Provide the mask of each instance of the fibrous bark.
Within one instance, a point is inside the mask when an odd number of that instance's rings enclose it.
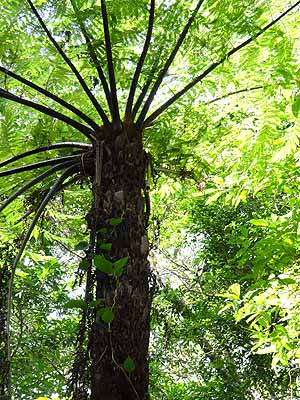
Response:
[[[95,205],[89,217],[91,227],[97,227],[97,241],[96,252],[103,255],[113,262],[128,256],[127,265],[119,278],[100,271],[95,272],[95,287],[96,299],[102,301],[101,307],[110,307],[114,314],[114,320],[110,323],[104,322],[96,310],[96,318],[92,328],[90,346],[92,365],[91,400],[148,400],[148,366],[147,357],[149,338],[149,304],[148,281],[149,276],[148,249],[145,221],[145,209],[143,195],[146,157],[142,145],[142,132],[137,130],[133,125],[116,132],[104,131],[105,144],[98,156],[102,158],[97,164],[100,169],[101,182],[99,186],[95,185],[94,192],[96,198]],[[124,366],[124,361],[129,358],[134,361],[135,369],[129,373]],[[100,246],[104,243],[112,243],[111,250],[104,253]],[[119,218],[121,222],[115,225],[114,221]]]

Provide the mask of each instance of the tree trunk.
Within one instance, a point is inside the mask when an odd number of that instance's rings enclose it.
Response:
[[[148,242],[146,228],[146,215],[144,193],[146,158],[142,143],[142,133],[132,125],[126,128],[101,131],[101,138],[97,142],[96,157],[97,157],[94,188],[95,204],[90,216],[91,229],[96,231],[96,253],[113,263],[128,256],[128,260],[120,276],[97,270],[95,274],[96,298],[99,302],[96,310],[95,319],[90,338],[91,364],[91,400],[147,400],[149,375],[148,368],[148,349],[150,328],[149,321],[149,283]],[[110,309],[113,313],[112,322],[104,322],[103,309]],[[112,248],[104,250],[105,244]]]

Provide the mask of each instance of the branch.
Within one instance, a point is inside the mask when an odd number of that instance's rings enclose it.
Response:
[[[12,202],[19,196],[32,187],[57,171],[64,169],[69,166],[75,163],[73,162],[75,161],[66,161],[55,166],[39,175],[35,178],[19,189],[6,199],[6,200],[0,207],[0,212],[1,212]]]
[[[35,102],[28,100],[24,99],[5,90],[0,87],[0,98],[5,98],[12,101],[25,105],[37,110],[42,113],[50,116],[54,118],[62,121],[73,127],[82,133],[92,141],[94,140],[95,132],[90,128],[78,122],[63,114],[52,109]]]
[[[96,53],[94,47],[85,27],[84,23],[78,14],[80,12],[79,11],[74,1],[75,0],[70,0],[77,19],[80,26],[81,31],[85,39],[88,50],[90,57],[93,62],[96,69],[104,91],[111,114],[112,114],[112,100],[110,90],[108,84],[101,66]]]
[[[77,164],[69,167],[55,182],[43,199],[39,206],[22,242],[21,246],[13,264],[13,270],[16,268],[17,264],[21,258],[24,250],[34,228],[38,220],[38,219],[49,202],[57,193],[60,189],[60,187],[67,178],[72,175],[78,170],[79,164]]]
[[[131,117],[133,121],[146,95],[150,85],[152,81],[153,76],[155,73],[157,69],[157,67],[159,63],[159,56],[156,61],[153,65],[150,72],[149,77],[144,85],[138,98],[133,108],[132,112],[132,116]],[[158,53],[160,54],[161,50],[160,52],[161,49],[159,49]]]
[[[5,167],[5,166],[23,158],[26,157],[30,156],[34,154],[42,153],[45,151],[57,149],[67,148],[67,147],[84,149],[91,150],[92,146],[88,144],[84,143],[70,142],[61,142],[63,143],[58,143],[50,144],[46,146],[38,147],[34,149],[26,151],[23,153],[18,154],[15,156],[7,159],[7,160],[0,162],[0,168]]]
[[[60,189],[61,184],[70,176],[75,172],[79,165],[80,164],[69,167],[56,181],[53,186],[49,189],[48,193],[44,197],[29,227],[23,240],[20,248],[14,260],[11,270],[11,274],[9,283],[8,288],[8,299],[7,318],[8,334],[10,329],[11,312],[12,300],[12,295],[13,283],[15,275],[16,269],[18,263],[21,258],[27,243],[29,240],[33,230],[40,216],[47,205],[53,197]],[[10,345],[8,351],[8,362],[11,363],[11,356]]]
[[[26,79],[19,75],[5,68],[0,66],[0,72],[1,72],[28,86],[41,93],[47,97],[53,100],[59,104],[60,104],[75,114],[84,121],[91,126],[94,130],[98,129],[98,125],[90,118],[78,109],[54,94],[43,88]]]
[[[63,50],[54,38],[48,29],[44,22],[31,0],[26,0],[34,14],[38,20],[41,26],[56,49],[61,56],[72,71],[73,72],[84,91],[87,95],[97,111],[102,120],[105,125],[108,125],[109,123],[108,119],[104,111],[91,91],[88,87],[84,80],[75,66],[65,53]]]
[[[1,168],[20,159],[27,157],[31,155],[46,151],[51,150],[70,147],[73,148],[88,149],[86,150],[92,149],[92,146],[88,144],[83,143],[71,142],[61,142],[63,143],[58,143],[52,144],[45,146],[40,147],[21,153],[6,160],[2,162],[0,162],[0,168]]]
[[[213,99],[202,104],[207,105],[214,103],[218,101],[234,95],[246,92],[248,92],[256,90],[262,89],[265,87],[263,86],[258,86],[254,87],[246,88],[235,91],[230,92],[224,95]]]
[[[150,115],[145,121],[143,125],[144,128],[148,126],[162,113],[172,104],[176,101],[198,83],[202,81],[206,76],[220,65],[224,63],[229,57],[236,53],[259,37],[266,31],[273,26],[285,16],[289,13],[300,4],[300,0],[292,6],[274,20],[261,29],[261,31],[252,37],[248,39],[236,47],[231,50],[223,57],[218,61],[212,64],[201,74],[195,78],[187,85],[173,96],[166,102]]]
[[[76,175],[71,179],[70,179],[65,183],[61,185],[60,190],[61,192],[66,189],[66,187],[70,186],[71,185],[77,181],[82,180],[83,178],[80,174]],[[26,220],[28,216],[34,212],[34,210],[32,207],[28,209],[23,216],[18,219],[15,223],[15,225],[17,225],[24,220]],[[67,164],[70,165],[70,164],[71,163]]]
[[[151,4],[149,17],[148,28],[145,41],[144,46],[133,77],[128,98],[126,108],[125,115],[125,119],[129,119],[131,117],[131,113],[134,99],[135,93],[140,75],[142,70],[147,53],[149,48],[152,35],[154,21],[155,7],[155,0],[151,0]]]
[[[141,125],[144,121],[145,117],[156,94],[158,89],[167,73],[168,69],[175,58],[195,18],[204,0],[199,0],[197,5],[191,16],[188,21],[183,30],[174,48],[166,62],[151,90],[149,95],[146,101],[139,117],[136,124]]]
[[[1,172],[0,173],[0,177],[4,177],[15,174],[31,170],[48,166],[53,165],[60,164],[66,161],[74,161],[80,157],[78,156],[66,156],[60,158],[50,159],[35,163],[26,165],[21,167],[15,168]]]
[[[107,58],[108,72],[109,76],[110,88],[112,100],[112,118],[114,122],[119,124],[120,120],[117,93],[115,76],[113,63],[111,43],[109,29],[107,12],[106,7],[105,0],[101,0],[101,7],[103,24],[105,40],[105,45]]]

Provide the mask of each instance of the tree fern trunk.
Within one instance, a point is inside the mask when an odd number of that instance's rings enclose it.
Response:
[[[145,208],[143,195],[146,159],[142,144],[142,132],[131,126],[129,128],[111,132],[107,131],[103,133],[105,140],[101,143],[102,151],[98,153],[96,180],[102,179],[100,184],[94,188],[96,208],[91,213],[91,226],[95,226],[97,231],[97,252],[111,262],[128,258],[123,273],[117,276],[97,270],[95,275],[96,297],[99,301],[96,313],[96,319],[92,329],[90,344],[92,362],[91,379],[91,400],[148,400],[148,362],[147,357],[150,331],[149,322],[149,291],[148,284],[149,272],[147,235],[145,224]],[[109,309],[113,314],[113,321],[107,322],[103,316],[103,309]]]

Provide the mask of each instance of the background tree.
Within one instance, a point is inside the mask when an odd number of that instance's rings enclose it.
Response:
[[[109,3],[109,13],[104,1],[39,2],[36,6],[29,0],[25,6],[20,0],[2,6],[1,60],[2,86],[0,91],[3,139],[3,159],[9,150],[15,156],[1,163],[1,168],[27,158],[28,163],[3,170],[0,175],[6,178],[4,189],[11,193],[0,208],[8,225],[16,225],[16,232],[22,235],[24,220],[17,207],[11,208],[13,200],[28,215],[35,214],[27,229],[12,267],[8,291],[7,320],[11,326],[12,287],[18,264],[28,242],[35,246],[33,239],[44,241],[46,257],[59,257],[59,246],[67,246],[61,236],[81,237],[74,250],[83,251],[78,274],[78,282],[85,281],[85,296],[65,304],[82,309],[77,339],[75,359],[69,385],[73,399],[86,398],[91,389],[91,398],[118,399],[148,399],[148,364],[147,359],[150,305],[147,230],[149,214],[149,172],[151,165],[182,177],[190,176],[200,181],[207,163],[199,155],[199,139],[204,132],[213,134],[209,139],[214,145],[227,127],[221,124],[216,132],[217,138],[207,123],[209,118],[202,118],[198,99],[211,104],[217,91],[225,91],[229,95],[260,91],[262,100],[267,94],[273,99],[279,82],[290,73],[290,86],[296,73],[292,39],[296,24],[294,11],[300,2],[296,2],[283,10],[280,2],[263,2],[259,5],[246,6],[242,1],[215,2],[203,1],[188,6],[185,2],[151,4],[145,36],[137,35],[146,19],[147,3],[135,4],[128,0],[117,4]],[[60,233],[58,247],[52,244],[57,234],[49,224],[49,211],[45,211],[49,202],[76,182],[86,180],[82,209],[88,231],[75,223],[54,226]],[[237,82],[248,74],[247,87],[232,88],[232,82]],[[288,33],[279,27],[283,17],[292,27]],[[68,202],[64,209],[74,212],[80,202]],[[22,273],[30,264],[29,252],[22,264]],[[266,127],[257,125],[258,136],[262,139]],[[47,151],[57,152],[58,157],[47,158]],[[57,267],[53,279],[61,277],[62,271]],[[44,167],[42,174],[33,176],[31,172]],[[266,68],[257,68],[258,59],[263,60]],[[28,172],[28,184],[19,186]],[[20,329],[24,329],[23,317],[19,313]],[[279,15],[273,19],[269,10],[276,10]],[[55,263],[52,258],[42,260],[42,268],[46,262]],[[42,217],[43,226],[38,230],[36,224]],[[249,115],[240,113],[241,120],[246,121]],[[60,303],[66,294],[62,287]],[[261,121],[261,106],[256,116]],[[40,307],[43,316],[49,312]],[[36,275],[40,282],[41,276],[37,270]],[[44,224],[49,227],[46,235]],[[194,164],[200,160],[200,168]],[[295,100],[294,113],[298,106]],[[236,122],[237,112],[232,118]],[[8,398],[11,391],[8,384]],[[63,210],[61,220],[65,220]]]
[[[235,301],[239,296],[239,291],[258,284],[251,274],[254,267],[250,264],[240,263],[236,256],[242,253],[241,232],[253,225],[248,222],[258,216],[268,215],[274,199],[269,196],[265,198],[250,198],[236,208],[221,200],[216,204],[205,205],[208,196],[204,195],[190,203],[193,208],[186,230],[192,229],[177,250],[169,247],[161,251],[168,261],[163,286],[154,302],[152,321],[155,334],[152,350],[152,360],[154,368],[153,384],[154,398],[168,398],[201,399],[210,398],[223,399],[288,398],[295,388],[298,374],[293,368],[294,359],[289,366],[279,367],[275,372],[271,367],[272,353],[252,351],[255,343],[245,319],[239,325],[235,323],[228,301]],[[256,229],[255,240],[260,241]],[[163,221],[166,226],[172,221]],[[174,283],[174,272],[177,278]],[[181,210],[186,210],[186,204]],[[226,290],[226,295],[221,294]]]

